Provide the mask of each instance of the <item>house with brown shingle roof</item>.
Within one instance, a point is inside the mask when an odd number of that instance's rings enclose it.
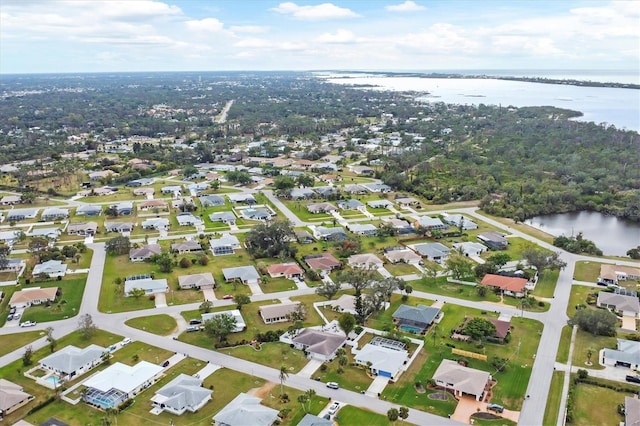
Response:
[[[526,293],[526,285],[528,280],[524,278],[504,276],[493,274],[486,274],[482,280],[481,284],[495,290],[500,290],[503,295],[507,295],[519,298],[525,297]]]
[[[148,244],[136,249],[131,249],[129,254],[129,258],[131,262],[140,262],[145,260],[155,255],[161,254],[162,250],[160,245],[156,244]]]

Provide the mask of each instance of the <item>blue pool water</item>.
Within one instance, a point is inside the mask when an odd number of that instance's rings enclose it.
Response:
[[[45,381],[52,383],[53,385],[57,385],[60,383],[60,379],[57,376],[53,375],[46,378]]]
[[[423,330],[419,328],[406,325],[401,325],[399,328],[403,331],[411,333],[420,334],[422,331]]]

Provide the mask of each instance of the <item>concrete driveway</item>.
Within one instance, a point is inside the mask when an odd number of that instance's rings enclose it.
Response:
[[[307,378],[311,378],[314,372],[319,368],[322,363],[322,361],[315,359],[310,359],[308,363],[301,369],[299,373],[297,373],[298,376]]]
[[[158,308],[162,308],[167,307],[166,296],[166,294],[164,293],[159,293],[155,295],[155,307]]]
[[[204,301],[213,301],[217,300],[214,291],[212,287],[208,287],[204,288],[204,286],[202,289]]]
[[[388,383],[390,379],[389,377],[377,376],[373,381],[367,390],[366,395],[378,398],[378,394],[383,392]]]
[[[484,412],[488,411],[486,402],[476,401],[472,396],[464,396],[460,398],[455,411],[452,415],[451,419],[468,424],[470,423],[471,416],[479,411]],[[518,422],[520,412],[508,410],[504,409],[503,413],[492,413],[515,422]]]

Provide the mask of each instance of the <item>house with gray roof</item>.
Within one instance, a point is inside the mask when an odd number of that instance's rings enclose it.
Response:
[[[212,390],[201,387],[203,381],[204,380],[182,373],[157,391],[151,399],[154,408],[177,415],[182,415],[185,411],[196,412],[203,407],[211,398]]]
[[[176,215],[176,218],[180,226],[195,226],[202,225],[202,220],[191,213],[189,212],[181,212]]]
[[[14,209],[7,211],[6,215],[6,219],[8,222],[15,221],[19,221],[28,219],[32,219],[36,218],[37,214],[38,214],[39,210],[38,208],[22,208],[20,209]]]
[[[260,276],[254,266],[250,265],[248,266],[234,267],[230,268],[226,268],[222,269],[223,274],[226,282],[239,281],[243,284],[258,284],[260,280]]]
[[[453,243],[454,250],[463,252],[461,253],[468,257],[476,257],[480,256],[484,252],[489,249],[484,245],[476,242],[462,242],[460,243]]]
[[[348,258],[348,263],[351,267],[363,269],[377,269],[383,266],[383,262],[377,255],[369,253],[363,254],[354,254]]]
[[[363,186],[359,184],[345,184],[342,188],[342,190],[346,193],[354,195],[357,194],[365,194],[369,191]]]
[[[132,262],[140,262],[145,260],[155,255],[161,254],[162,250],[160,245],[156,244],[148,244],[142,246],[138,248],[132,248],[129,253],[129,260]]]
[[[616,313],[623,316],[627,316],[635,318],[640,318],[640,302],[637,296],[634,296],[623,294],[600,291],[597,298],[597,306],[611,310]]]
[[[34,266],[32,273],[34,276],[45,275],[51,278],[57,277],[61,277],[65,275],[67,269],[67,265],[62,263],[62,261],[58,260],[48,260],[50,261],[43,262]]]
[[[402,305],[398,306],[400,307],[392,314],[393,320],[397,327],[404,331],[412,331],[417,333],[415,334],[423,334],[428,328],[440,315],[440,308],[422,305],[414,306]]]
[[[40,237],[47,238],[53,240],[57,239],[62,233],[61,229],[56,227],[47,227],[43,228],[32,228],[32,230],[25,235],[32,237]]]
[[[84,348],[81,348],[71,345],[65,347],[55,352],[40,360],[40,369],[52,371],[58,374],[64,380],[69,381],[89,371],[102,363],[102,356],[107,350],[103,347],[92,344]]]
[[[640,369],[640,341],[634,341],[623,339],[617,339],[617,349],[610,349],[606,348],[601,351],[601,364],[618,367],[624,367],[636,371]]]
[[[387,193],[392,191],[392,188],[388,185],[381,183],[364,183],[360,185],[366,188],[369,192],[376,193]]]
[[[223,311],[205,313],[201,315],[202,324],[203,323],[216,317],[222,315],[230,315],[236,320],[236,324],[232,332],[241,332],[245,330],[247,326],[245,321],[242,315],[240,310],[236,309],[231,310]]]
[[[324,362],[332,360],[336,355],[337,350],[343,346],[347,338],[343,334],[331,333],[310,328],[306,328],[297,333],[291,340],[295,348],[307,352],[307,358],[319,360]]]
[[[443,223],[441,219],[427,216],[420,216],[414,223],[414,228],[423,228],[429,230],[436,230],[443,231],[449,228],[449,225]]]
[[[463,366],[454,360],[443,359],[439,366],[432,377],[437,386],[453,391],[456,397],[460,397],[464,395],[474,396],[477,401],[481,401],[488,386],[488,384],[492,379],[491,375],[487,372]]]
[[[149,295],[163,293],[167,293],[169,288],[168,284],[166,279],[160,279],[144,278],[142,279],[129,279],[125,280],[124,287],[124,292],[127,297],[136,289],[140,289],[144,290],[144,295]]]
[[[625,396],[624,409],[625,407],[625,417],[624,426],[636,426],[640,425],[640,400],[637,395],[636,397]]]
[[[366,207],[363,203],[356,199],[350,199],[348,200],[342,200],[337,202],[338,207],[343,210],[360,210]]]
[[[451,249],[441,243],[423,243],[421,244],[417,244],[410,246],[415,252],[431,261],[438,263],[442,263],[447,257],[451,251]]]
[[[315,203],[307,204],[307,209],[310,213],[314,214],[321,213],[328,213],[333,211],[337,211],[337,209],[333,204],[325,202],[320,202],[322,203]]]
[[[181,289],[199,289],[205,287],[215,287],[215,281],[210,271],[205,273],[178,276],[178,282]]]
[[[370,236],[374,236],[378,234],[378,229],[375,225],[371,224],[347,223],[346,226],[348,230],[355,234],[359,235]]]
[[[253,195],[249,193],[228,193],[230,194],[226,194],[230,201],[235,204],[241,203],[248,204],[255,204],[257,203]]]
[[[100,215],[102,211],[102,207],[98,205],[91,205],[88,204],[77,207],[76,211],[76,215],[96,216]]]
[[[296,426],[333,426],[333,421],[331,420],[325,419],[309,413],[307,413]]]
[[[180,253],[181,254],[185,253],[202,252],[202,246],[200,242],[193,240],[189,240],[185,241],[171,244],[171,251]]]
[[[281,322],[285,322],[290,321],[290,315],[295,312],[301,302],[288,302],[286,303],[280,303],[276,304],[264,305],[259,307],[259,313],[265,323],[265,324],[269,324]]]
[[[236,224],[236,217],[234,213],[230,211],[226,211],[222,212],[219,212],[213,213],[209,215],[209,219],[213,222],[221,222],[231,226]]]
[[[330,227],[318,226],[313,229],[313,236],[317,239],[328,241],[342,241],[348,237],[344,229],[340,226],[336,227]]]
[[[442,220],[446,223],[452,226],[459,227],[463,230],[471,230],[478,229],[478,225],[476,223],[464,216],[459,214],[451,214],[443,213],[442,216]]]
[[[279,411],[260,404],[261,399],[244,393],[241,393],[218,412],[213,418],[215,425],[224,426],[271,426],[279,419],[278,415]]]
[[[317,195],[316,194],[312,189],[308,188],[295,188],[291,190],[289,195],[290,199],[295,200],[304,200],[313,198]]]
[[[321,187],[314,187],[314,191],[318,194],[323,198],[327,198],[327,199],[335,196],[338,194],[338,190],[336,187],[330,186],[325,186]]]
[[[202,206],[202,207],[221,206],[225,205],[225,201],[223,197],[218,195],[204,195],[199,197],[200,202]]]
[[[274,215],[269,209],[265,208],[247,208],[239,210],[242,217],[248,220],[254,220],[265,221],[271,219]]]
[[[240,249],[241,247],[240,242],[236,236],[226,233],[228,234],[223,234],[220,238],[216,239],[211,238],[209,242],[213,254],[217,256],[222,255],[234,254],[235,250]]]
[[[70,235],[88,236],[92,236],[96,234],[98,228],[98,224],[92,221],[90,222],[84,222],[70,223],[67,227],[67,233]]]
[[[383,208],[388,209],[393,206],[392,202],[388,200],[384,200],[380,199],[382,200],[371,200],[366,203],[369,207],[377,209],[379,208]]]
[[[141,224],[142,229],[151,229],[159,231],[164,231],[169,229],[170,223],[169,219],[165,218],[152,218],[144,220]]]
[[[41,221],[51,221],[56,220],[65,219],[69,217],[69,210],[67,209],[54,207],[50,207],[44,209],[41,215]]]
[[[130,215],[133,213],[134,207],[133,202],[129,201],[124,201],[114,205],[116,211],[118,215]]]
[[[133,223],[129,222],[105,222],[104,227],[107,232],[115,232],[119,233],[126,234],[130,233],[133,229]]]
[[[488,247],[493,250],[503,250],[507,249],[508,245],[508,240],[505,235],[495,231],[490,231],[486,232],[478,233],[477,238],[480,242]]]
[[[165,186],[161,188],[161,193],[164,194],[170,194],[174,196],[180,196],[182,192],[182,186],[175,185],[171,185],[169,186]]]

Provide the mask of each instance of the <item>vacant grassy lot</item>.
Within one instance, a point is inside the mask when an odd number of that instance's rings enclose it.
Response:
[[[561,338],[557,354],[556,361],[562,363],[567,363],[569,354],[570,344],[572,331],[572,327],[567,325],[563,327],[562,331]]]
[[[594,287],[578,285],[572,285],[570,298],[567,307],[567,314],[570,318],[575,314],[577,305],[587,305],[587,296],[594,293],[599,291],[600,289]]]
[[[386,426],[390,424],[386,416],[361,408],[348,405],[340,409],[335,419],[340,425],[356,425],[379,426]],[[410,417],[406,421],[410,423]]]
[[[489,290],[484,297],[480,296],[475,286],[459,284],[448,282],[446,277],[439,277],[435,280],[432,278],[423,278],[419,280],[408,282],[414,288],[412,289],[426,292],[475,301],[496,302],[500,302],[500,297]]]
[[[308,362],[303,352],[299,350],[291,348],[286,344],[280,342],[262,343],[257,351],[253,346],[245,345],[232,348],[221,348],[219,351],[228,355],[269,366],[273,368],[281,369],[279,368],[284,365],[290,374],[295,374],[301,370]]]
[[[17,333],[13,334],[3,335],[2,340],[2,345],[0,345],[0,356],[3,356],[15,350],[27,345],[45,335],[44,331],[27,331],[29,332]],[[55,338],[55,332],[54,335]]]
[[[414,266],[403,262],[399,262],[395,264],[388,263],[383,266],[393,275],[396,276],[400,276],[414,274],[421,274],[421,272]]]
[[[617,424],[625,419],[617,413],[617,405],[624,402],[624,397],[632,395],[597,386],[582,384],[578,384],[575,390],[575,405],[572,425],[583,426]]]
[[[564,376],[564,372],[554,372],[552,378],[551,385],[549,391],[543,424],[546,425],[553,425],[557,424],[558,413],[560,405],[562,393]]]
[[[164,314],[158,314],[160,315],[155,315],[130,319],[125,322],[126,325],[139,329],[163,336],[169,335],[175,331],[177,327],[176,320],[171,316]]]
[[[535,228],[519,222],[518,224],[511,219],[487,214],[480,210],[476,210],[477,213],[487,217],[503,224],[509,227],[524,233],[532,236],[547,243],[552,244],[553,242],[554,236],[553,236]]]
[[[320,368],[314,373],[314,377],[319,377],[322,382],[338,382],[342,388],[356,392],[360,392],[367,389],[373,381],[373,379],[367,375],[365,368],[353,365],[354,361],[353,356],[350,352],[350,350],[346,350],[346,355],[349,363],[341,368],[336,358],[330,362],[324,364],[328,367],[324,372]],[[342,368],[343,372],[339,374],[338,369]]]
[[[599,350],[603,348],[616,348],[617,342],[616,337],[597,336],[579,329],[577,333],[574,346],[572,364],[578,367],[587,367],[591,369],[604,369],[598,362]],[[587,362],[589,349],[592,353],[591,360],[592,366],[586,366],[585,362]]]
[[[57,298],[57,302],[51,303],[49,306],[43,305],[32,306],[24,311],[21,321],[49,322],[72,317],[78,313],[82,299],[86,282],[86,275],[80,275],[82,278],[67,279],[59,281],[56,280],[52,281],[40,282],[30,287],[58,287],[63,294]]]
[[[552,298],[554,294],[555,288],[559,275],[559,271],[555,270],[548,270],[543,272],[542,276],[539,279],[535,289],[532,294],[532,295],[545,298]]]
[[[602,264],[597,262],[583,261],[579,261],[575,263],[574,279],[580,281],[592,282],[596,282],[600,272],[600,268]]]

